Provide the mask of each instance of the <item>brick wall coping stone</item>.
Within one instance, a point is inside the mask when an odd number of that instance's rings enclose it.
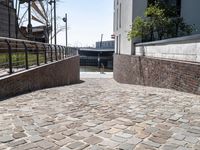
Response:
[[[195,42],[198,40],[200,41],[200,34],[196,34],[196,35],[185,36],[181,37],[173,38],[161,40],[151,42],[137,43],[136,42],[135,46],[146,46],[150,45],[148,46],[153,45],[162,45],[175,43],[186,42],[186,43]]]

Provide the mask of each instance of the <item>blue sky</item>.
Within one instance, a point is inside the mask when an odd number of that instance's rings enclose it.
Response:
[[[101,34],[105,34],[103,40],[111,40],[111,35],[113,32],[113,0],[60,0],[57,7],[57,15],[60,17],[64,17],[66,12],[68,13],[68,43],[72,46],[92,46],[96,43],[95,42],[100,40],[101,36]],[[60,44],[64,45],[65,43],[65,31],[64,31],[58,34],[58,44]],[[60,25],[65,25],[63,24],[65,23],[60,20]]]

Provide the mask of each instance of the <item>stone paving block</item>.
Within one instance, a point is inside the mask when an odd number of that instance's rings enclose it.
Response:
[[[24,140],[17,140],[19,141],[14,141],[8,144],[10,147],[14,147],[25,144],[26,143],[28,143]]]
[[[76,130],[81,131],[87,130],[89,127],[87,126],[79,126],[81,127],[77,127]]]
[[[55,144],[61,147],[69,143],[73,142],[73,140],[67,137],[66,138],[59,141],[56,141]]]
[[[36,135],[28,137],[29,140],[33,143],[43,140],[43,138],[38,135]]]
[[[14,130],[16,132],[24,132],[24,130],[22,126],[16,126]]]
[[[97,145],[94,145],[90,147],[85,150],[106,150],[104,148]]]
[[[45,128],[41,127],[37,128],[36,131],[38,131],[40,133],[48,132],[49,130]]]
[[[180,134],[177,134],[173,135],[173,138],[177,140],[181,140],[180,141],[184,140],[185,136],[185,135]]]
[[[146,145],[151,146],[157,148],[158,148],[162,145],[158,143],[156,143],[148,140],[146,141],[141,142]]]
[[[4,135],[0,137],[0,143],[7,143],[13,141],[13,137],[9,135]]]
[[[148,139],[151,141],[159,144],[165,144],[167,140],[159,137],[152,136]]]
[[[131,144],[136,145],[141,142],[142,142],[142,139],[136,138],[138,137],[133,136],[132,138],[128,139],[127,143]]]
[[[99,137],[110,138],[112,137],[112,135],[104,132],[102,132],[98,134]]]
[[[85,144],[76,149],[77,150],[84,150],[90,146],[89,144]]]
[[[70,136],[77,133],[75,130],[69,130],[62,132],[63,135]]]
[[[148,145],[142,144],[140,144],[133,149],[135,150],[158,150],[156,148]]]
[[[122,143],[128,140],[128,139],[116,136],[115,134],[114,136],[112,136],[111,140],[115,141],[116,142]]]
[[[180,146],[175,150],[194,150],[192,148],[188,148],[181,146]]]
[[[80,136],[87,138],[92,136],[93,134],[87,131],[82,131],[78,133],[80,134],[78,135],[82,135]]]
[[[113,128],[124,130],[122,129],[127,129],[127,126],[123,125],[118,125],[118,124],[112,127],[115,127]]]
[[[27,144],[20,145],[13,149],[14,150],[30,150],[31,149],[32,150],[34,148],[38,148],[38,146],[36,144],[32,143],[25,143]]]
[[[196,144],[198,145],[194,145],[193,148],[195,150],[200,150],[200,144]]]
[[[181,141],[173,139],[169,139],[168,142],[169,143],[177,145],[184,146],[188,143],[184,141]]]
[[[141,131],[137,133],[136,136],[137,137],[143,139],[144,139],[150,136],[150,133],[145,131]]]
[[[123,143],[125,144],[121,144],[119,147],[119,150],[133,150],[135,147],[135,145],[131,144]]]
[[[172,127],[167,125],[167,124],[158,124],[157,123],[156,128],[163,130],[168,130]]]
[[[28,136],[24,133],[22,132],[18,132],[20,133],[15,133],[13,134],[13,138],[18,139]]]
[[[167,145],[164,145],[159,149],[164,150],[175,150],[180,146],[173,144],[165,144]]]
[[[113,134],[117,133],[121,131],[120,129],[112,128],[110,130],[106,130],[105,133],[112,134]]]
[[[153,133],[153,136],[158,137],[165,139],[169,139],[172,135],[173,133],[170,131],[164,130],[160,130],[157,132]]]
[[[85,138],[86,137],[84,137],[80,135],[73,135],[69,137],[72,139],[77,140],[81,140]]]
[[[181,118],[178,120],[178,121],[182,123],[188,123],[189,121],[189,120]]]
[[[42,150],[44,149],[38,147],[36,148],[30,149],[33,150]]]
[[[169,119],[169,120],[176,121],[180,119],[183,115],[176,114],[174,115],[170,118]]]
[[[109,139],[104,139],[101,143],[97,144],[103,147],[106,147],[113,148],[113,149],[120,144],[120,143],[113,141]]]
[[[190,143],[195,144],[200,141],[197,139],[199,138],[188,136],[183,140]]]
[[[61,149],[57,149],[60,150],[72,150],[70,148],[64,147],[59,148]]]
[[[82,125],[84,125],[90,127],[94,127],[98,125],[91,122],[87,122]]]
[[[112,127],[116,125],[118,123],[114,121],[106,121],[108,122],[104,122],[103,125],[106,126]]]
[[[116,136],[124,138],[129,139],[132,137],[133,137],[133,135],[121,132],[118,133],[114,135],[116,135]]]
[[[76,142],[72,143],[66,146],[69,148],[72,149],[76,149],[84,145],[84,143],[80,142]]]
[[[36,143],[35,144],[44,149],[49,149],[55,146],[56,145],[48,141],[44,140],[43,140],[41,141],[40,141]]]
[[[58,141],[64,139],[66,137],[61,134],[53,134],[55,135],[51,135],[51,138]]]
[[[86,143],[93,145],[100,143],[104,140],[102,139],[101,138],[96,136],[91,136],[93,137],[90,137],[84,140]]]

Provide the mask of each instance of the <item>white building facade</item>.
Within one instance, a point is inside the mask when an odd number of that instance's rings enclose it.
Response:
[[[143,16],[144,12],[148,5],[148,0],[114,0],[114,24],[113,29],[114,27],[115,43],[115,52],[116,54],[120,54],[131,55],[135,53],[134,48],[133,41],[128,41],[128,39],[127,35],[131,28],[131,26],[137,16]],[[198,13],[200,8],[200,0],[164,0],[170,3],[179,4],[180,6],[180,16],[183,17],[185,23],[192,25],[195,25],[195,29],[196,29],[193,33],[193,34],[200,33],[200,21]]]

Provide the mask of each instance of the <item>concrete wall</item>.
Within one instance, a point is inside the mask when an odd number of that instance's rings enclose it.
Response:
[[[115,55],[114,58],[114,79],[119,82],[121,83],[132,84],[149,86],[156,87],[174,89],[179,91],[188,92],[196,94],[200,94],[200,64],[197,64],[182,62],[166,60],[137,56],[123,55]]]
[[[8,17],[9,19],[8,15],[9,17],[8,12],[8,7],[1,4],[0,5],[0,36],[3,37],[8,37],[9,35],[9,29],[8,22],[9,20]],[[16,37],[16,25],[15,27],[16,22],[15,11],[14,9],[10,9],[11,15],[10,13],[11,20],[11,24],[10,29],[11,33],[11,37],[14,38]]]
[[[200,62],[200,35],[192,35],[194,36],[190,36],[184,37],[171,39],[159,41],[145,43],[137,44],[136,47],[136,55],[143,56],[153,57],[169,59],[181,60],[185,61]]]
[[[79,83],[80,78],[79,69],[79,63],[80,61],[79,56],[75,56],[66,59],[46,65],[32,69],[22,72],[3,78],[0,79],[0,99],[13,96],[24,93],[28,92],[45,88],[49,88],[53,87],[66,85],[75,83]]]

